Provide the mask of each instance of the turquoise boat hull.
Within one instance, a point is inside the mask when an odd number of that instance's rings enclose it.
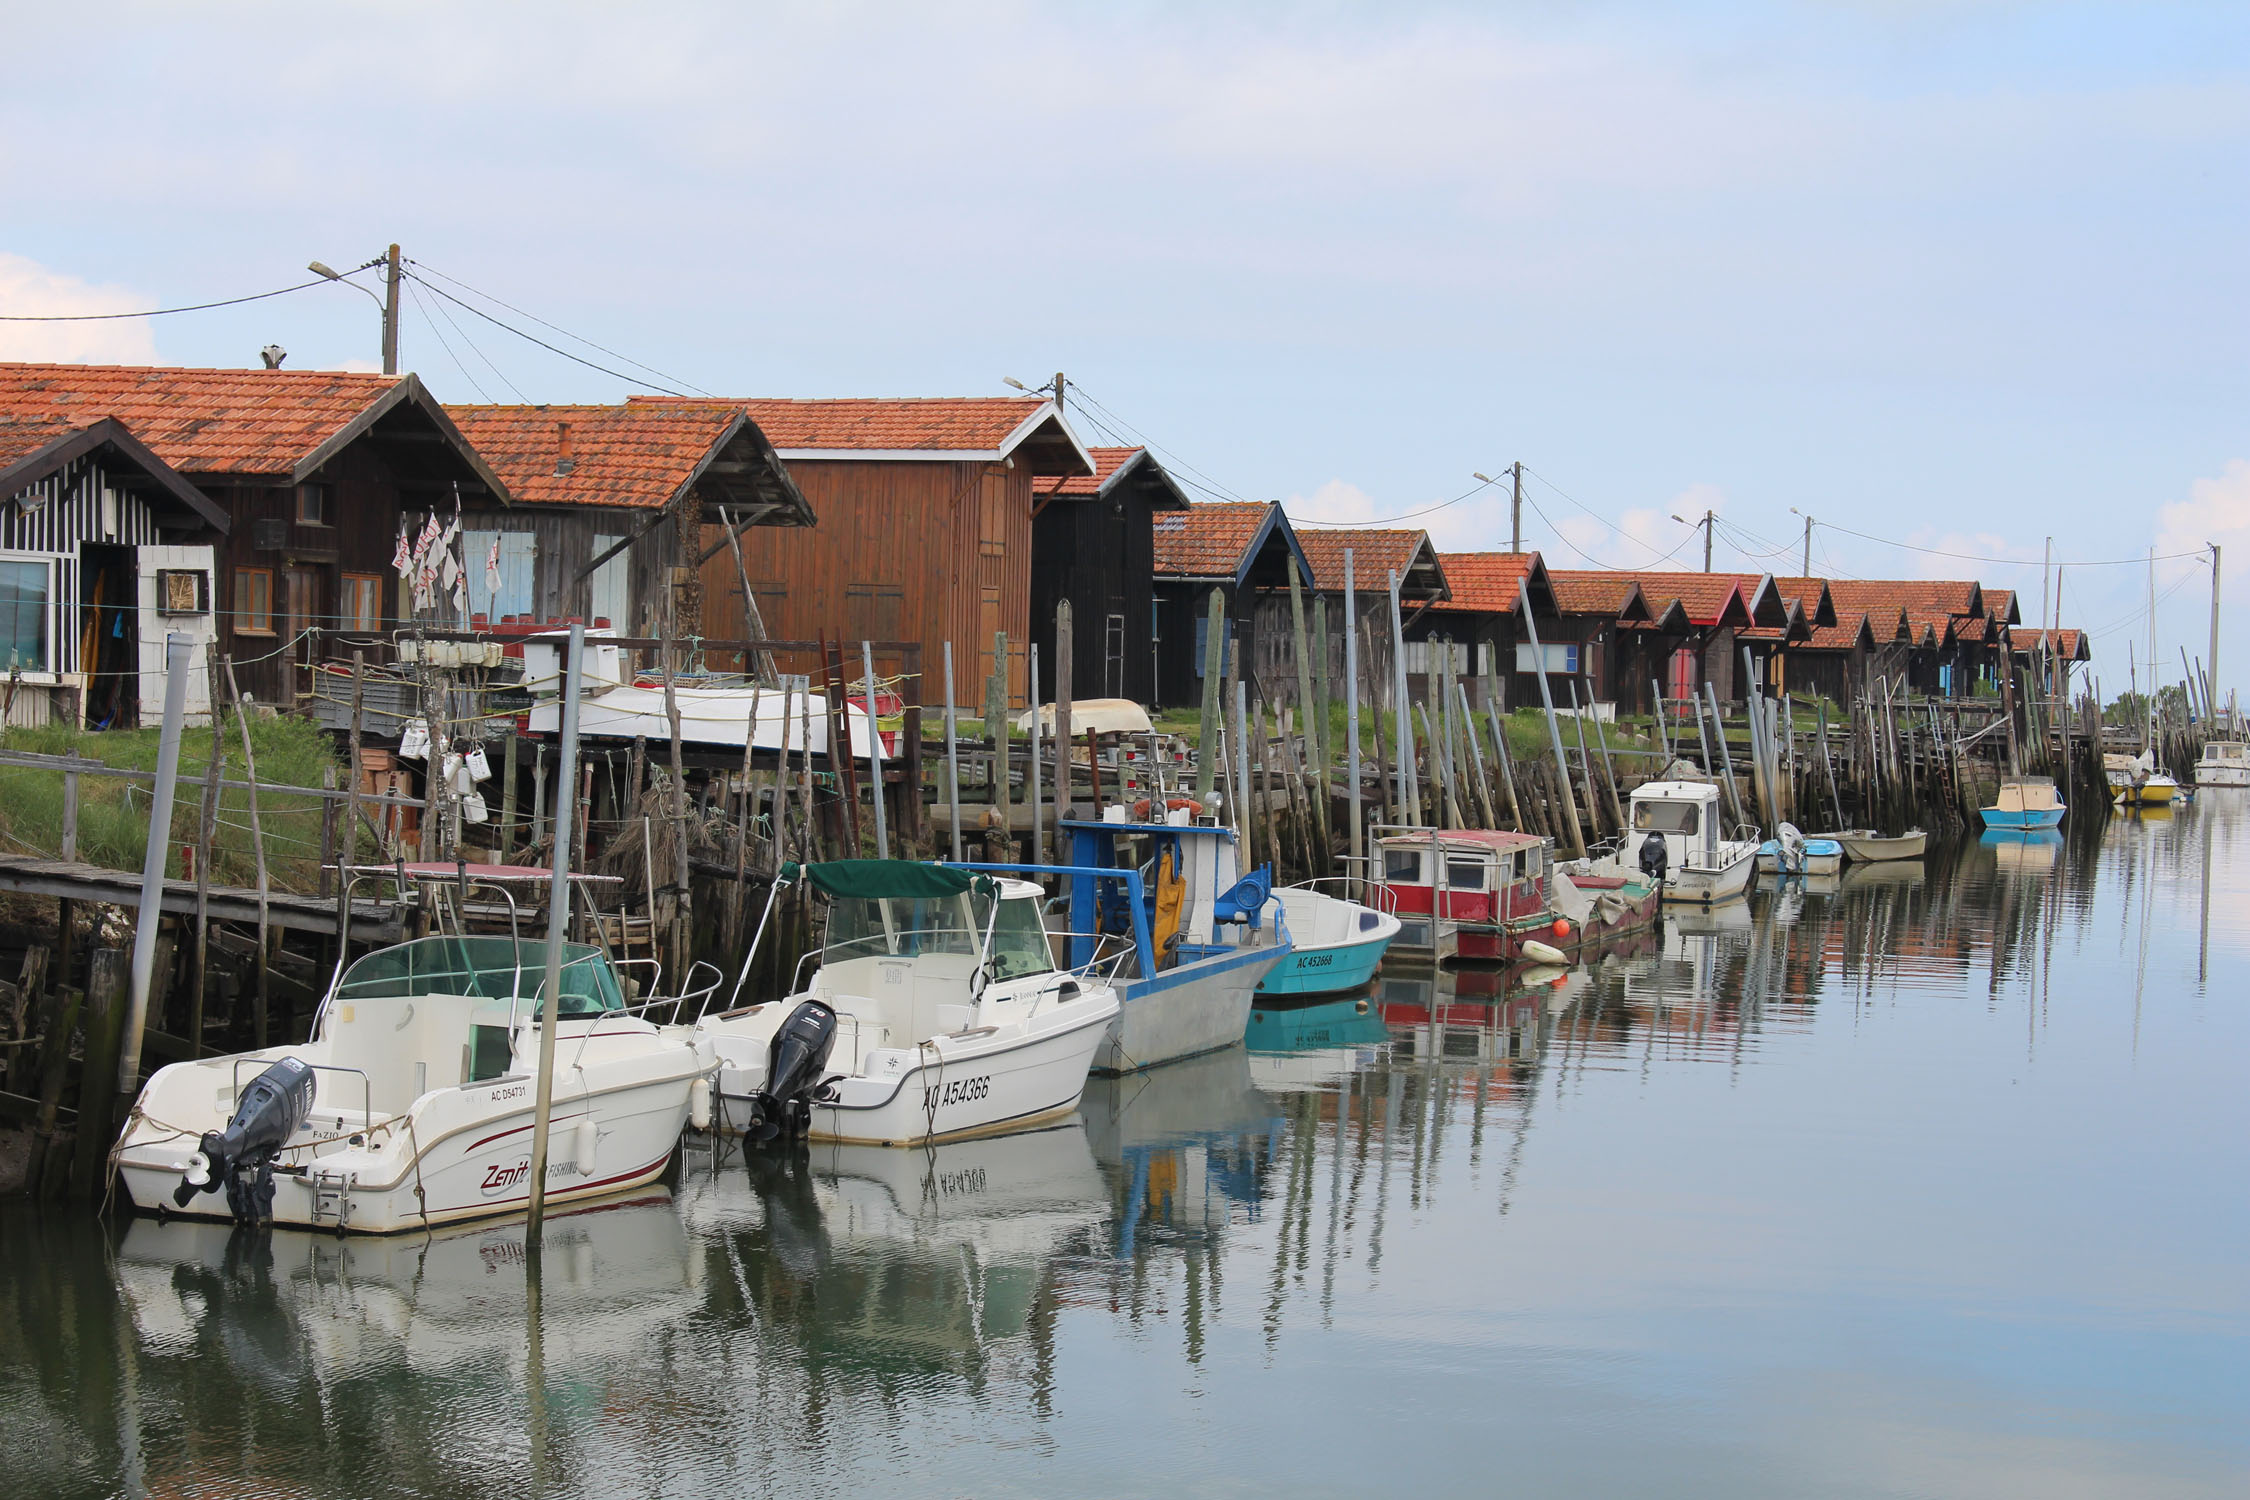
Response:
[[[1256,991],[1260,996],[1321,994],[1360,988],[1372,979],[1390,943],[1391,933],[1357,943],[1296,950],[1271,970]]]
[[[2028,811],[2006,811],[1996,808],[1979,809],[1982,819],[1987,829],[2022,831],[2058,828],[2062,824],[2067,808],[2058,807]]]

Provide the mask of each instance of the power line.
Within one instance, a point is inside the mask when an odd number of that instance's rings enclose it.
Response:
[[[205,303],[132,312],[60,315],[16,315],[0,314],[0,321],[45,322],[113,320],[162,316],[232,306],[280,296],[326,284],[329,279],[325,277],[270,291]]]
[[[483,401],[491,404],[492,398],[454,350],[423,302],[418,287],[408,282],[408,291],[416,309],[461,373]]]
[[[1685,542],[1675,546],[1670,552],[1660,554],[1653,545],[1627,531],[1592,510],[1546,477],[1524,464],[1523,471],[1530,474],[1567,501],[1621,539],[1629,541],[1649,553],[1659,562],[1675,557]],[[1602,567],[1612,571],[1632,571],[1624,568],[1611,568],[1607,565],[1597,563],[1596,567]],[[1534,510],[1538,512],[1538,507],[1534,503]],[[1587,556],[1581,551],[1580,557]]]
[[[634,385],[646,383],[640,377],[601,365],[553,344],[497,318],[429,281],[413,271],[408,271],[410,276],[433,294],[510,333],[573,362]],[[668,395],[689,398],[688,392],[659,385],[657,389]]]
[[[1108,418],[1115,427],[1132,436],[1138,444],[1158,453],[1168,461],[1168,465],[1207,481],[1195,486],[1226,499],[1243,502],[1246,498],[1233,492],[1174,453],[1148,439],[1129,423],[1109,409],[1075,380],[1065,380],[1066,386],[1077,393],[1085,404]]]
[[[711,393],[679,377],[672,375],[553,323],[470,285],[426,263],[410,259],[406,263],[428,272],[483,299],[533,321],[541,326],[633,366],[649,374],[685,387],[691,392],[708,397]]]
[[[1555,539],[1596,570],[1618,573],[1630,573],[1653,571],[1656,565],[1673,559],[1695,537],[1691,530],[1670,552],[1657,556],[1651,564],[1635,567],[1621,567],[1601,562],[1570,541],[1532,497],[1526,496],[1526,502],[1554,535]],[[1638,543],[1648,550],[1655,551],[1648,543]],[[1629,533],[1618,533],[1637,542]]]
[[[1491,486],[1488,482],[1481,482],[1470,490],[1454,498],[1423,509],[1398,515],[1370,520],[1350,521],[1322,521],[1319,525],[1333,529],[1379,527],[1436,513],[1472,497]]]
[[[1965,553],[1901,542],[1854,530],[1827,520],[1817,520],[1817,527],[1841,532],[1862,539],[1905,550],[1986,564],[2025,567],[2042,566],[2040,559],[2012,559]],[[2048,566],[2079,568],[2099,566],[2143,566],[2150,562],[2207,556],[2206,551],[2200,549],[2181,553],[2156,555],[2153,559],[2145,554],[2131,558],[2082,561],[2058,559]]]
[[[469,335],[448,310],[441,306],[436,310],[454,330],[466,347],[481,360],[500,382],[508,388],[522,404],[530,404],[529,398],[521,390],[474,340]],[[416,299],[418,308],[423,305],[421,299],[424,285],[409,281],[408,285]],[[445,342],[441,333],[440,342]],[[448,353],[452,352],[448,345]]]

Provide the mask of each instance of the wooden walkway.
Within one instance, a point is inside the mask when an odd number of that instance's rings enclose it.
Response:
[[[0,890],[77,901],[99,902],[138,909],[141,900],[140,875],[74,861],[15,855],[0,855]],[[338,924],[338,903],[332,898],[278,893],[268,896],[269,921],[277,928],[334,935]],[[352,906],[350,938],[355,942],[392,943],[403,938],[395,909],[389,902],[355,901]],[[211,920],[255,926],[259,916],[256,890],[215,884],[207,889],[207,907]],[[162,904],[165,913],[192,917],[196,910],[196,884],[190,880],[166,879]]]

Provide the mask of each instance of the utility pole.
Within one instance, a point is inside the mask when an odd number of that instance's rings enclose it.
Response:
[[[399,244],[393,243],[388,246],[385,258],[385,281],[386,289],[383,314],[382,353],[383,374],[395,376],[398,372],[399,340],[399,303],[401,272],[401,254]]]
[[[2208,682],[2209,687],[2207,711],[2216,711],[2211,708],[2219,699],[2220,606],[2221,594],[2221,546],[2215,543],[2208,544],[2211,555],[2212,576]]]
[[[1702,522],[1705,531],[1704,560],[1703,571],[1708,574],[1712,571],[1713,525],[1716,513],[1708,508]]]
[[[2055,646],[2055,639],[2047,634],[2050,576],[2052,569],[2052,537],[2046,537],[2042,573],[2042,595],[2039,619],[2042,642],[2042,650],[2031,658],[2031,668],[2034,672],[2051,661]],[[2054,690],[2053,673],[2051,669],[2041,674],[2046,680],[2047,696],[2050,701],[2059,696]]]
[[[1813,518],[1807,514],[1804,519],[1803,566],[1800,577],[1811,578],[1811,561]]]
[[[1512,464],[1512,532],[1511,553],[1522,554],[1521,518],[1522,504],[1522,466],[1519,459]]]
[[[1062,412],[1064,408],[1066,385],[1065,374],[1059,371],[1055,373],[1053,385],[1054,399],[1058,414]]]

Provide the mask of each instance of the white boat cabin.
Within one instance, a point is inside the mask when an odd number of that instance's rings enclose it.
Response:
[[[1722,837],[1718,788],[1713,783],[1697,781],[1656,781],[1639,786],[1630,795],[1630,819],[1635,838],[1627,846],[1636,852],[1651,834],[1664,838],[1668,867],[1676,871],[1692,867],[1711,869],[1719,863]]]

